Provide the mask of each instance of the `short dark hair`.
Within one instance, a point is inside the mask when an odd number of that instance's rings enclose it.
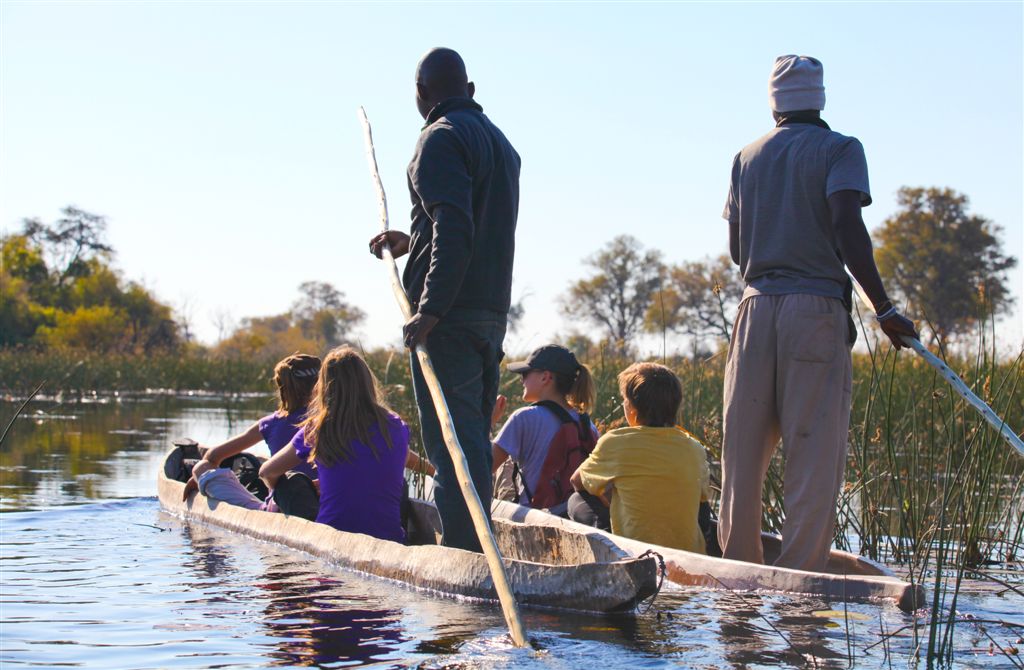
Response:
[[[676,425],[678,414],[682,401],[682,385],[675,373],[667,367],[656,363],[634,363],[619,374],[618,379],[620,393],[636,409],[638,421],[641,425],[655,427],[670,427]]]

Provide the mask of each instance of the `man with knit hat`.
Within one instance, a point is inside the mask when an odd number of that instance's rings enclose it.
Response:
[[[786,459],[784,477],[786,517],[778,566],[817,571],[824,569],[834,532],[837,496],[844,479],[852,384],[850,348],[857,335],[849,315],[852,285],[844,268],[844,262],[872,301],[879,325],[897,349],[903,346],[900,336],[918,337],[913,323],[898,313],[889,300],[874,262],[871,240],[861,216],[861,207],[871,204],[865,155],[859,140],[832,131],[819,115],[825,104],[822,64],[812,57],[789,55],[777,58],[769,81],[769,99],[777,127],[741,150],[733,162],[730,188],[723,216],[729,223],[730,256],[740,266],[746,286],[732,332],[725,377],[723,418],[722,487],[719,538],[726,558],[762,563],[761,527],[763,481],[774,449],[781,438]]]

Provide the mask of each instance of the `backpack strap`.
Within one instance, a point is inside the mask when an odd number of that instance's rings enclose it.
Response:
[[[513,460],[513,466],[512,481],[515,486],[521,486],[529,505],[532,503],[533,495],[528,486],[517,462]]]
[[[544,407],[554,413],[559,419],[562,424],[566,424],[571,423],[577,426],[579,438],[582,445],[593,441],[591,433],[589,429],[591,421],[588,415],[584,413],[579,413],[579,421],[575,420],[572,416],[564,407],[553,401],[547,400],[543,400],[532,403],[533,406]]]
[[[550,400],[540,400],[532,404],[532,406],[540,407],[544,407],[555,414],[563,424],[568,423],[576,423],[569,412],[559,404]]]

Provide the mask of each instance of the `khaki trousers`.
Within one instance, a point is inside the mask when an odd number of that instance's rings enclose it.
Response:
[[[847,449],[852,385],[852,370],[845,311],[840,300],[802,294],[752,296],[741,302],[731,338],[724,384],[722,483],[719,537],[725,558],[764,563],[760,537],[764,478],[775,447],[781,438],[785,457],[784,486],[785,520],[782,533],[782,551],[775,564],[782,567],[821,571],[825,566],[835,527],[837,496],[843,481]]]

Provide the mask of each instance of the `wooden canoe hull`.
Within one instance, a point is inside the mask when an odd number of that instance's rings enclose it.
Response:
[[[666,580],[679,585],[738,591],[760,591],[819,596],[836,601],[893,601],[902,611],[911,612],[925,605],[924,587],[901,580],[884,566],[859,556],[835,550],[831,552],[828,568],[834,572],[819,573],[755,564],[709,556],[650,544],[618,536],[540,511],[505,501],[495,501],[492,505],[492,517],[536,525],[543,525],[580,532],[586,530],[599,533],[630,555],[638,556],[649,550],[659,553],[666,562]],[[765,534],[766,558],[778,553],[778,537]]]
[[[436,545],[408,546],[364,535],[339,531],[331,527],[284,514],[250,510],[208,498],[198,493],[183,501],[184,484],[161,472],[158,478],[158,496],[164,510],[186,519],[216,525],[257,539],[280,544],[311,554],[332,564],[442,594],[490,600],[497,597],[484,555]],[[521,605],[582,611],[632,613],[638,603],[657,592],[657,562],[654,558],[634,559],[597,533],[533,527],[504,520],[495,522],[496,535],[527,553],[531,544],[539,553],[532,561],[504,559],[515,598]],[[569,563],[589,554],[592,562]],[[596,553],[614,562],[593,561]]]

